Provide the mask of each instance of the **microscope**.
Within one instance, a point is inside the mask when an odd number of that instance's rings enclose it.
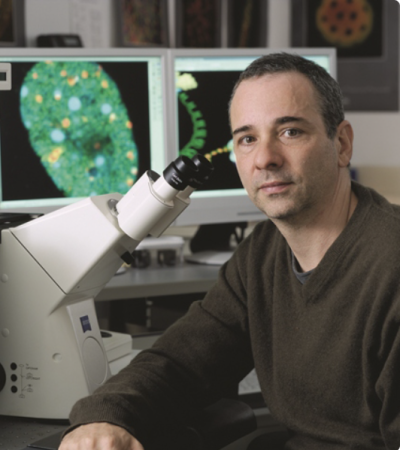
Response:
[[[136,247],[147,236],[159,237],[175,219],[190,203],[190,194],[208,179],[212,170],[211,162],[199,155],[191,159],[183,156],[170,163],[161,176],[149,169],[124,196],[116,193],[90,197],[20,225],[1,230],[0,238],[0,414],[5,415],[49,419],[66,419],[74,403],[79,399],[90,394],[110,377],[110,370],[95,311],[94,298],[122,265],[122,261],[129,262]]]

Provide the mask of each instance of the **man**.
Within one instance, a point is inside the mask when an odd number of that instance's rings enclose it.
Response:
[[[395,246],[400,239],[400,208],[391,205],[376,193],[351,181],[348,167],[352,154],[353,130],[345,119],[338,85],[322,68],[297,56],[284,54],[272,54],[259,59],[245,70],[235,87],[230,106],[230,117],[238,170],[243,184],[252,200],[271,219],[257,225],[251,235],[239,246],[232,259],[221,269],[218,281],[202,302],[195,303],[186,316],[169,329],[152,349],[141,353],[133,363],[89,397],[78,402],[71,414],[72,431],[64,438],[60,450],[119,449],[143,450],[151,435],[170,423],[184,421],[194,410],[218,399],[227,384],[237,383],[255,366],[266,403],[275,417],[287,426],[292,436],[286,444],[286,449],[398,449],[400,445],[400,310],[399,285],[400,259]]]

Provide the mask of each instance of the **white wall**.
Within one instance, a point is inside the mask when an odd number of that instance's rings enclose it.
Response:
[[[400,112],[382,113],[363,113],[349,112],[346,116],[353,126],[355,131],[354,151],[352,163],[354,167],[361,166],[399,166],[400,171]],[[269,46],[274,47],[286,47],[290,46],[290,29],[291,25],[290,16],[290,0],[270,0],[269,23]]]
[[[40,34],[45,34],[74,33],[79,34],[84,43],[85,47],[108,47],[116,45],[116,25],[115,8],[113,8],[113,0],[29,0],[24,3],[25,7],[25,31],[26,45],[29,47],[36,47],[36,37]]]

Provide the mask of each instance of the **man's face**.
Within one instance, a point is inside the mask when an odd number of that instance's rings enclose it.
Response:
[[[337,146],[338,139],[330,140],[327,135],[313,86],[305,76],[297,73],[279,73],[243,81],[238,87],[231,104],[231,123],[237,167],[241,180],[251,199],[269,218],[283,220],[297,220],[307,214],[311,217],[328,206],[335,193],[339,170]]]

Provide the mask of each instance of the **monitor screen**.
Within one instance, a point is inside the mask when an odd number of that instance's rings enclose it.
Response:
[[[1,210],[32,212],[47,212],[85,197],[117,192],[124,194],[147,169],[152,169],[159,173],[164,169],[166,161],[166,110],[165,99],[167,51],[160,49],[37,49],[27,49],[0,50],[0,63],[11,63],[11,90],[0,90],[0,118]]]
[[[175,119],[174,132],[171,149],[170,160],[181,154],[191,157],[198,152],[210,159],[215,169],[212,176],[205,186],[192,194],[191,206],[176,220],[175,226],[214,223],[249,222],[265,219],[265,215],[253,205],[242,186],[236,168],[228,116],[228,104],[234,85],[240,74],[253,60],[267,53],[284,51],[295,53],[312,60],[324,67],[336,79],[336,50],[329,48],[310,49],[306,48],[274,49],[259,49],[175,50],[171,52],[171,69],[173,73],[170,89],[174,101],[172,115]]]

